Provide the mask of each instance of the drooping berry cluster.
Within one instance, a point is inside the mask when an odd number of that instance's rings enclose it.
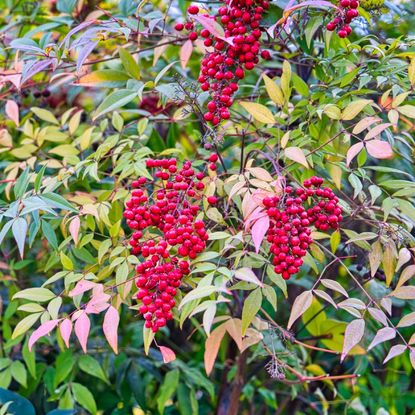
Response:
[[[205,173],[193,170],[191,161],[185,161],[180,169],[176,159],[148,159],[146,163],[147,168],[152,170],[153,181],[142,177],[132,183],[132,197],[128,200],[123,214],[129,228],[134,231],[129,242],[133,254],[139,256],[141,263],[136,266],[137,277],[136,282],[138,289],[137,297],[142,303],[139,310],[146,320],[145,326],[155,332],[173,318],[172,309],[175,305],[175,295],[183,277],[189,273],[189,259],[193,259],[204,250],[208,235],[203,221],[195,219],[200,210],[200,203],[203,197]],[[213,154],[210,158],[209,169],[216,169],[217,154]]]
[[[304,188],[300,187],[295,190],[287,185],[283,197],[271,197],[264,198],[263,202],[270,220],[270,225],[267,235],[267,239],[271,244],[270,251],[274,254],[273,261],[274,269],[277,274],[281,274],[284,279],[289,279],[291,275],[296,274],[299,270],[303,263],[303,258],[312,242],[311,231],[313,225],[317,230],[326,231],[331,228],[336,229],[342,220],[341,209],[338,204],[338,199],[330,188],[322,188],[323,178],[313,177],[303,182]]]
[[[360,14],[357,9],[359,6],[359,1],[355,0],[340,0],[339,5],[339,11],[334,19],[327,24],[327,30],[332,31],[337,30],[338,37],[345,38],[352,33],[352,29],[349,25],[350,22]]]
[[[198,80],[203,91],[209,91],[211,97],[207,105],[208,110],[204,115],[205,120],[216,126],[223,120],[230,119],[229,109],[233,103],[233,97],[238,89],[238,81],[244,78],[247,71],[252,70],[259,61],[259,55],[268,61],[271,57],[269,50],[260,50],[260,40],[262,32],[260,22],[264,13],[269,7],[269,2],[265,0],[224,0],[224,5],[218,9],[217,14],[208,17],[222,26],[224,33],[223,37],[216,36],[209,30],[205,28],[199,32],[195,31],[193,22],[181,23],[176,24],[175,29],[179,31],[184,29],[191,30],[188,37],[194,42],[200,35],[204,40],[204,44],[207,49],[207,52],[201,63],[201,70]],[[200,11],[197,6],[193,5],[188,8],[189,15],[197,15]]]

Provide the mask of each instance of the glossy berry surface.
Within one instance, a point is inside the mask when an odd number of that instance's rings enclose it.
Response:
[[[132,254],[137,256],[141,262],[136,266],[136,286],[138,287],[137,298],[141,303],[138,312],[144,316],[146,327],[156,332],[173,318],[172,308],[177,304],[175,299],[182,280],[190,271],[190,260],[195,259],[205,248],[208,237],[204,222],[196,218],[199,213],[205,187],[206,176],[204,172],[195,170],[189,160],[180,165],[174,157],[170,159],[147,159],[146,166],[153,178],[140,177],[132,183],[131,197],[126,203],[123,215],[132,233],[129,243]],[[209,159],[209,167],[217,160],[216,154],[212,154]],[[210,196],[211,201],[217,202],[216,196]]]
[[[308,249],[313,240],[311,235],[313,226],[316,230],[325,232],[331,229],[337,229],[339,224],[342,220],[342,211],[338,204],[338,199],[330,188],[322,188],[323,178],[313,177],[304,181],[303,186],[295,190],[287,186],[283,196],[267,197],[263,199],[263,203],[270,220],[270,225],[267,235],[267,240],[271,244],[270,251],[273,255],[274,271],[285,279],[289,279],[293,275],[299,272]]]

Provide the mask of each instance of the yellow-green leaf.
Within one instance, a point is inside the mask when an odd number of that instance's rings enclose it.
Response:
[[[265,74],[263,74],[263,78],[265,85],[266,90],[271,100],[276,104],[280,106],[283,106],[285,101],[283,93],[280,87],[270,78]]]
[[[251,292],[245,300],[242,312],[242,336],[244,336],[249,326],[259,310],[261,306],[262,302],[262,293],[260,287]]]
[[[355,118],[366,106],[373,102],[374,101],[366,99],[362,99],[350,103],[343,111],[342,116],[342,120],[351,120]]]
[[[276,122],[272,113],[268,108],[261,104],[251,102],[247,102],[243,101],[244,102],[240,102],[240,105],[251,115],[258,121],[264,123],[269,124],[273,124]]]

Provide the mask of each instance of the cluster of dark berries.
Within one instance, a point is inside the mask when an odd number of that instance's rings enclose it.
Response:
[[[139,310],[146,320],[145,326],[155,332],[173,318],[172,309],[175,305],[175,295],[183,277],[189,273],[189,259],[193,259],[204,250],[208,235],[203,221],[196,220],[205,188],[205,173],[193,170],[191,161],[185,161],[180,168],[175,158],[169,159],[147,159],[146,164],[147,168],[152,170],[153,181],[141,176],[132,183],[132,197],[128,200],[123,214],[128,226],[133,232],[130,243],[132,253],[141,259],[141,263],[136,266],[137,277],[136,282],[138,289],[137,297],[142,303]],[[212,170],[216,169],[217,154],[210,156],[208,167]],[[209,202],[217,202],[215,197],[211,195]]]
[[[299,270],[303,263],[303,258],[306,254],[309,246],[312,242],[311,231],[311,225],[321,231],[326,231],[331,228],[336,229],[342,220],[341,209],[338,204],[338,199],[330,188],[322,188],[323,178],[313,177],[303,182],[304,188],[300,187],[295,190],[287,185],[283,197],[270,197],[264,198],[263,203],[270,220],[270,225],[267,235],[267,239],[271,244],[270,251],[274,254],[273,261],[274,269],[277,274],[281,274],[284,279],[289,279],[291,275],[296,274]]]
[[[355,0],[340,0],[339,5],[340,9],[335,18],[327,24],[327,30],[332,31],[337,30],[338,37],[345,38],[351,34],[352,30],[349,23],[360,14],[357,9],[359,6],[359,1]]]
[[[211,33],[208,29],[204,28],[198,32],[194,29],[194,22],[180,23],[176,24],[175,29],[180,31],[186,29],[190,31],[189,38],[193,41],[199,37],[203,38],[207,52],[201,63],[201,70],[198,80],[203,91],[209,91],[211,97],[207,105],[208,110],[204,115],[205,120],[216,126],[222,121],[230,118],[229,109],[233,103],[233,97],[238,89],[238,81],[244,78],[247,71],[252,70],[259,61],[259,55],[268,61],[271,57],[269,50],[260,50],[260,40],[262,32],[260,22],[265,12],[269,7],[269,2],[265,0],[225,0],[223,6],[218,9],[217,14],[209,17],[223,27],[224,37],[218,37]],[[195,15],[199,13],[199,8],[193,4],[187,10],[189,15]]]

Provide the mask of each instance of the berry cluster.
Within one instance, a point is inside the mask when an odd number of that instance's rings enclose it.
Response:
[[[238,91],[238,81],[244,78],[246,71],[252,70],[259,61],[259,55],[268,61],[271,57],[269,50],[260,50],[260,41],[262,31],[260,27],[260,22],[264,13],[269,7],[269,2],[265,0],[224,0],[225,5],[219,8],[216,15],[209,17],[221,25],[224,31],[224,37],[217,37],[205,28],[198,32],[194,30],[194,24],[190,22],[176,24],[175,29],[179,31],[184,29],[191,30],[188,37],[193,41],[199,37],[203,38],[207,52],[201,63],[201,71],[198,80],[203,91],[209,91],[211,97],[207,105],[208,110],[204,115],[205,120],[216,126],[223,120],[230,119],[229,109],[233,102],[233,95]],[[199,8],[192,4],[187,10],[189,15],[195,15],[199,13]]]
[[[141,257],[142,261],[136,268],[137,275],[136,282],[138,289],[137,297],[142,303],[139,310],[146,320],[145,326],[155,332],[173,318],[172,309],[175,305],[175,295],[183,277],[189,273],[189,259],[193,259],[204,250],[208,235],[203,221],[195,219],[200,210],[200,202],[203,196],[205,173],[193,170],[191,161],[185,161],[180,168],[176,159],[147,159],[146,164],[147,168],[152,170],[154,180],[150,181],[142,176],[132,183],[132,197],[128,200],[123,214],[129,228],[134,231],[129,242],[133,254]],[[209,167],[212,171],[216,169],[217,154],[212,154],[209,160]],[[216,203],[216,198],[212,195],[208,201]]]
[[[337,30],[338,37],[345,38],[351,34],[352,30],[349,23],[360,14],[357,9],[359,6],[359,1],[355,0],[340,0],[339,5],[340,9],[335,18],[327,24],[327,30],[332,31]]]
[[[303,258],[306,254],[309,246],[312,242],[311,231],[313,225],[317,230],[326,231],[331,228],[336,229],[342,220],[341,209],[338,204],[338,199],[330,188],[322,188],[323,178],[313,177],[303,182],[304,188],[300,187],[295,190],[287,185],[283,197],[270,197],[264,198],[263,202],[270,220],[270,225],[267,235],[267,239],[271,244],[270,251],[274,254],[273,263],[275,272],[282,275],[283,279],[289,279],[291,275],[296,274],[299,270],[303,263]]]

